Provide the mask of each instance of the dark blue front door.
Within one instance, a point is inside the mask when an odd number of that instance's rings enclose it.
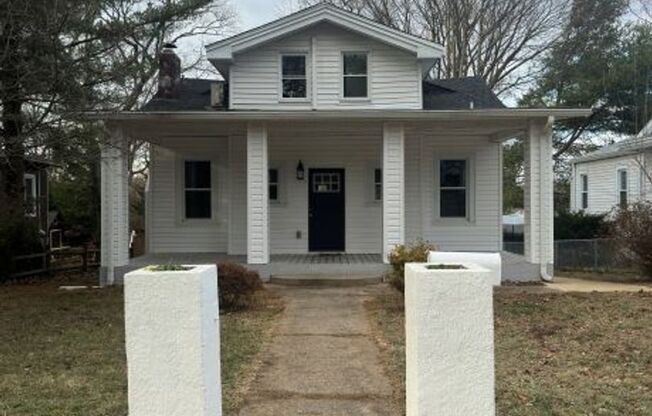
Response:
[[[309,169],[309,251],[345,252],[345,208],[344,169]]]

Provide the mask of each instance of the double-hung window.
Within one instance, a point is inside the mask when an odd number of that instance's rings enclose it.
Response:
[[[467,218],[468,216],[468,165],[467,160],[440,160],[440,164],[439,168],[440,172],[439,182],[440,194],[440,218]]]
[[[346,99],[352,98],[357,99],[368,98],[368,54],[363,52],[345,52],[343,55],[343,97]]]
[[[282,55],[281,61],[282,81],[282,99],[307,99],[308,87],[306,67],[306,54],[288,54],[286,55]]]
[[[620,208],[626,208],[628,204],[628,173],[626,169],[620,169],[617,174],[618,186],[618,198]]]
[[[588,179],[588,175],[584,174],[580,174],[581,196],[581,209],[588,209],[588,196],[589,188]]]
[[[270,201],[275,202],[279,201],[279,169],[269,169],[268,174],[269,198]]]
[[[190,219],[208,219],[212,218],[212,188],[211,165],[211,161],[184,161],[184,178],[185,218]]]

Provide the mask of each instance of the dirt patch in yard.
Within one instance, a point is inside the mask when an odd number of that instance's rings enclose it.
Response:
[[[533,292],[525,288],[512,288],[498,288],[495,293],[497,404],[499,415],[652,415],[652,293],[577,293]],[[366,304],[387,372],[394,385],[394,398],[400,406],[404,406],[405,373],[404,314],[402,295],[389,288]]]

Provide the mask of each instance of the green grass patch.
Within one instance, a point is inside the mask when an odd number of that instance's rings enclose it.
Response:
[[[497,398],[498,416],[573,415],[621,415],[640,416],[652,414],[652,293],[593,293],[587,294],[536,292],[526,289],[502,288],[496,290],[494,303],[495,309]],[[405,399],[405,379],[404,312],[402,294],[388,290],[366,304],[389,376],[393,382],[396,401],[402,406]]]
[[[72,292],[59,291],[53,283],[0,287],[0,416],[122,416],[127,414],[126,363],[124,345],[123,291],[118,288]],[[250,310],[222,315],[221,349],[222,355],[223,397],[225,414],[233,414],[241,402],[249,376],[253,370],[254,358],[266,340],[275,317],[282,308],[279,300],[268,294],[261,294],[255,306]]]

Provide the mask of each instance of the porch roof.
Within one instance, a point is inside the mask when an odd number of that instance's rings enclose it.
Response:
[[[84,114],[86,119],[118,122],[123,121],[150,121],[155,122],[172,121],[307,121],[351,120],[414,121],[458,121],[517,120],[553,117],[557,120],[589,117],[593,110],[586,108],[496,108],[492,109],[445,110],[409,110],[387,109],[359,110],[352,111],[336,110],[301,111],[292,110],[220,111],[211,112],[203,111],[140,111],[118,112],[88,112]]]

